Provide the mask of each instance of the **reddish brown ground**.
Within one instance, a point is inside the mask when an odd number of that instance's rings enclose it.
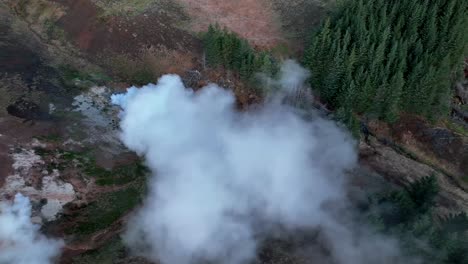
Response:
[[[12,168],[11,149],[13,147],[25,144],[31,142],[32,138],[36,136],[51,134],[54,131],[53,124],[49,122],[36,122],[35,124],[27,123],[23,123],[21,119],[15,117],[7,116],[2,117],[0,112],[0,183],[0,187],[2,187],[7,176],[11,175],[13,171]]]
[[[104,52],[129,53],[134,54],[145,47],[153,46],[157,47],[162,46],[171,49],[196,51],[200,50],[199,41],[188,33],[171,25],[177,23],[174,19],[164,14],[156,12],[150,12],[132,17],[101,17],[102,11],[89,0],[52,0],[66,6],[66,13],[59,19],[59,24],[63,29],[74,44],[84,51],[92,54],[96,54]]]
[[[196,31],[203,31],[207,29],[210,24],[218,23],[223,26],[237,33],[241,36],[249,40],[253,44],[264,47],[272,47],[285,41],[281,36],[280,26],[269,2],[264,0],[242,0],[230,1],[208,0],[178,0],[184,4],[190,16],[193,20],[192,25],[192,29]]]

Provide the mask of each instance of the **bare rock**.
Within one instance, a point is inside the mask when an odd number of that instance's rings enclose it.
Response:
[[[201,73],[197,70],[188,70],[190,71],[186,71],[182,76],[182,80],[185,86],[194,88],[197,87],[202,78],[202,77]]]

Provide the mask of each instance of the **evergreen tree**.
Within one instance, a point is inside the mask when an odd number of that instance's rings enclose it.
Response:
[[[452,0],[398,0],[394,1],[380,0],[367,1],[363,0],[344,0],[339,3],[336,12],[323,22],[320,28],[313,33],[304,56],[304,63],[312,72],[311,85],[328,104],[338,109],[346,104],[347,90],[351,88],[351,82],[355,85],[354,103],[350,110],[356,113],[370,113],[390,122],[395,121],[401,112],[415,113],[433,119],[443,116],[448,113],[453,72],[457,70],[467,50],[468,36],[468,1]],[[362,73],[368,75],[363,77]]]
[[[234,33],[230,32],[226,29],[222,29],[217,25],[210,25],[207,32],[203,36],[203,41],[205,52],[206,61],[209,66],[221,66],[227,69],[237,72],[242,79],[248,80],[252,78],[256,72],[261,72],[270,76],[272,76],[276,74],[278,70],[278,65],[271,55],[265,52],[257,52],[250,46],[246,40],[242,39]]]
[[[439,189],[436,178],[433,174],[432,176],[422,178],[422,179],[418,180],[410,185],[406,190],[415,205],[417,210],[422,213],[426,212],[429,208],[433,206],[434,200],[439,191]]]

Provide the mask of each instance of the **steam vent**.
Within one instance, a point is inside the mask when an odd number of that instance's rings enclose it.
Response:
[[[133,0],[0,0],[0,264],[424,264],[468,264],[468,39],[468,0],[337,1],[321,0]]]

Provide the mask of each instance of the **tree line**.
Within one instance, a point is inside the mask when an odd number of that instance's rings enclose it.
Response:
[[[263,73],[273,77],[279,70],[279,65],[276,59],[266,51],[255,51],[246,40],[241,38],[236,34],[220,27],[221,26],[217,25],[210,25],[207,32],[202,36],[204,46],[206,63],[211,67],[222,66],[230,70],[237,72],[242,79],[249,80],[257,73]]]
[[[362,0],[350,1],[339,1],[335,12],[313,34],[304,56],[304,63],[312,72],[311,85],[330,106],[345,113],[367,114],[391,122],[396,120],[401,112],[418,114],[430,119],[436,119],[448,113],[450,104],[453,73],[461,66],[462,59],[467,50],[468,24],[468,1],[454,0]]]

